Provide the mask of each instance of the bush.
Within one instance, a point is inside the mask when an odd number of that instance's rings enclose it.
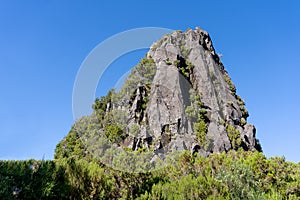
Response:
[[[218,171],[216,175],[215,174],[216,179],[220,181],[227,186],[230,194],[231,199],[251,199],[255,200],[262,199],[261,192],[261,188],[259,188],[259,184],[257,180],[255,180],[254,175],[250,167],[237,161],[232,164],[229,168],[230,169],[221,167],[216,171]]]
[[[228,125],[226,129],[228,136],[228,137],[231,142],[232,148],[236,150],[241,146],[242,140],[240,137],[240,133],[239,130],[237,130],[234,126],[230,125]]]
[[[123,131],[121,127],[115,124],[110,124],[104,127],[104,134],[108,139],[110,142],[114,143],[118,143],[124,139],[125,138],[125,134],[123,134]]]
[[[205,121],[201,118],[199,122],[194,124],[194,127],[198,141],[200,146],[201,146],[202,148],[205,143],[206,136],[207,132],[207,127]]]
[[[231,79],[230,78],[226,72],[224,75],[224,79],[227,84],[228,84],[229,88],[233,95],[237,94],[236,93],[236,88],[233,83]]]

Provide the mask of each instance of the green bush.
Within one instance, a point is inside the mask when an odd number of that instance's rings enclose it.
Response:
[[[202,119],[201,118],[199,122],[194,124],[194,127],[198,141],[200,146],[201,146],[202,148],[205,143],[207,131],[207,126],[204,120]]]
[[[250,199],[254,200],[263,199],[261,195],[262,192],[260,187],[259,186],[259,182],[254,178],[254,174],[249,166],[244,164],[238,161],[232,163],[229,168],[220,167],[217,171],[217,174],[215,175],[216,179],[220,181],[227,186],[231,199]]]
[[[233,95],[237,94],[236,93],[236,88],[233,83],[231,79],[230,78],[226,72],[224,75],[224,79],[227,84],[228,84],[229,88]]]
[[[129,95],[133,95],[135,89],[138,84],[140,84],[146,86],[151,86],[154,76],[156,72],[156,66],[154,60],[151,58],[143,58],[131,71],[130,75],[128,76],[121,89],[119,93],[120,96],[125,97],[129,94]]]
[[[118,143],[124,139],[125,138],[125,134],[123,132],[122,128],[119,126],[115,124],[110,124],[104,127],[104,134],[108,139],[110,142],[114,143]]]
[[[239,148],[242,142],[242,138],[241,140],[240,135],[239,129],[238,131],[234,126],[230,125],[229,124],[226,128],[226,129],[228,136],[228,137],[231,142],[232,148],[236,150]]]

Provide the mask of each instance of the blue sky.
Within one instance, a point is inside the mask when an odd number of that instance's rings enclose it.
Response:
[[[129,29],[141,27],[161,27],[182,30],[199,26],[209,32],[217,52],[223,54],[222,61],[234,82],[250,113],[249,121],[256,125],[258,137],[267,156],[283,155],[290,161],[299,161],[300,121],[300,88],[300,58],[299,54],[300,36],[300,3],[296,1],[179,1],[116,1],[23,1],[0,1],[0,120],[0,159],[27,159],[32,158],[41,159],[44,153],[47,159],[52,159],[56,145],[68,132],[73,122],[72,115],[72,91],[77,72],[82,62],[94,47],[110,36]],[[99,83],[97,91],[98,96],[105,94],[108,89],[113,86],[121,75],[137,63],[145,54],[146,50],[133,52],[123,56],[112,64]]]

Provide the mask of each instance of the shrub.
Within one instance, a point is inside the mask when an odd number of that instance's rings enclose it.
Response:
[[[115,124],[110,124],[104,127],[104,134],[108,139],[110,141],[113,143],[117,143],[124,139],[125,138],[125,134],[124,136],[123,131],[120,126],[119,126]]]
[[[226,129],[227,133],[228,133],[228,137],[231,142],[232,148],[236,150],[239,148],[242,142],[241,137],[240,139],[240,134],[239,130],[237,130],[234,126],[230,125],[228,125]]]
[[[236,93],[236,88],[233,83],[231,79],[230,78],[226,72],[224,75],[224,79],[227,84],[228,84],[229,88],[233,95],[237,94]]]
[[[196,133],[197,138],[200,146],[202,146],[206,143],[205,142],[207,131],[207,127],[205,121],[201,118],[199,122],[194,124],[194,129]]]
[[[257,180],[255,180],[253,173],[250,167],[237,161],[232,164],[229,168],[222,168],[222,167],[217,170],[216,179],[221,181],[223,184],[227,186],[230,194],[231,199],[250,199],[254,200],[263,199],[261,195],[261,189],[259,188],[259,184]]]

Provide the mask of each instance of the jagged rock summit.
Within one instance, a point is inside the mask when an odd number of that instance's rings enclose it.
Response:
[[[209,33],[197,27],[195,30],[189,29],[184,32],[176,31],[168,35],[164,35],[161,39],[152,45],[148,53],[132,71],[119,92],[110,91],[107,96],[96,100],[93,106],[95,112],[89,117],[79,120],[72,128],[69,134],[74,134],[83,141],[86,141],[84,147],[86,156],[86,151],[96,151],[85,146],[95,146],[100,141],[99,137],[108,139],[117,148],[124,148],[134,151],[141,150],[151,152],[162,159],[166,153],[178,150],[186,150],[206,156],[214,152],[220,152],[240,149],[255,151],[261,151],[261,147],[256,137],[256,128],[247,122],[248,112],[242,99],[236,93],[236,89],[214,48]],[[58,146],[56,150],[56,156],[61,158],[68,155],[68,135]],[[87,126],[87,124],[94,124],[94,126]]]

